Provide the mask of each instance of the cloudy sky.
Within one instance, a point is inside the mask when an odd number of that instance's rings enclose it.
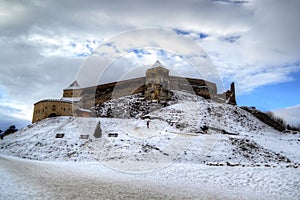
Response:
[[[274,110],[293,124],[300,124],[300,94],[299,90],[300,80],[300,0],[263,0],[236,1],[232,0],[142,1],[120,1],[89,0],[85,1],[67,0],[62,1],[50,0],[39,1],[35,0],[21,1],[13,0],[1,0],[0,6],[0,129],[6,129],[8,125],[15,124],[19,128],[30,123],[32,117],[33,105],[36,101],[46,98],[60,98],[62,94],[62,89],[68,86],[74,79],[79,78],[83,72],[97,70],[96,66],[102,66],[101,62],[94,65],[93,69],[85,69],[87,63],[94,63],[91,54],[96,52],[101,53],[108,52],[109,47],[119,54],[111,65],[111,73],[108,69],[105,74],[112,75],[118,66],[124,71],[126,77],[134,76],[143,69],[148,67],[158,59],[164,64],[180,74],[193,76],[190,60],[195,64],[205,64],[199,68],[201,77],[215,79],[206,72],[208,68],[218,73],[225,89],[229,87],[230,82],[236,82],[237,100],[239,105],[255,106],[264,111]],[[208,58],[209,62],[202,62],[200,58]],[[97,47],[104,44],[107,49]],[[109,81],[104,78],[103,82]]]

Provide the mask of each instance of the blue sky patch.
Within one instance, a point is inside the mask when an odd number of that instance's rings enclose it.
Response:
[[[178,29],[173,29],[177,34],[182,35],[189,35],[190,33],[190,32]]]
[[[134,55],[138,55],[136,56],[140,58],[143,57],[143,55],[150,55],[151,53],[143,49],[131,49],[127,51],[128,53],[132,52],[136,54]]]
[[[208,34],[203,33],[199,33],[199,38],[202,39],[203,39],[209,36]]]
[[[90,54],[85,52],[83,53],[79,53],[75,55],[78,57],[86,57]]]
[[[237,41],[237,40],[241,38],[241,36],[238,36],[234,35],[232,36],[228,36],[223,38],[223,40],[227,41],[228,42],[233,43]]]
[[[237,100],[238,105],[254,106],[263,111],[275,110],[276,109],[294,106],[300,103],[300,88],[299,90],[300,82],[300,71],[293,74],[293,81],[285,82],[283,83],[271,84],[259,87],[255,89],[251,92],[246,94],[238,95]]]
[[[165,50],[159,49],[161,50],[157,51],[157,55],[159,56],[166,57],[167,56],[167,52]]]
[[[91,53],[92,53],[94,49],[92,47],[91,48],[89,44],[84,45],[86,46],[86,47],[90,52]]]

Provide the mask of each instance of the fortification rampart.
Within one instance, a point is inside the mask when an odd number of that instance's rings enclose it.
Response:
[[[71,116],[73,115],[73,111],[72,110],[73,106],[71,101],[67,101],[58,99],[44,99],[46,100],[42,100],[34,104],[34,109],[32,122],[34,123],[35,122],[48,117],[63,116]]]
[[[218,102],[227,103],[236,105],[234,84],[232,82],[230,90],[229,90],[222,94],[217,94],[217,88],[216,84],[211,82],[200,79],[173,76],[169,76],[169,70],[163,67],[161,63],[158,60],[153,66],[146,71],[146,76],[127,80],[109,83],[91,87],[81,88],[77,81],[75,81],[68,87],[64,89],[63,96],[64,99],[69,99],[72,101],[58,100],[45,100],[37,102],[34,106],[33,122],[35,122],[48,117],[55,116],[71,116],[73,113],[72,106],[76,106],[78,108],[90,109],[96,105],[101,104],[109,100],[140,93],[144,94],[144,98],[147,100],[166,100],[170,99],[170,91],[173,90],[183,91],[195,94],[203,97],[207,99],[212,99]]]
[[[145,84],[145,77],[140,77],[142,78],[138,78],[127,80],[116,82],[109,83],[91,87],[83,88],[82,87],[82,92],[81,96],[82,96],[80,103],[80,106],[84,108],[89,109],[93,106],[97,104],[101,104],[104,102],[117,98],[127,96],[138,93],[142,93],[144,92]]]
[[[92,107],[97,104],[100,104],[109,100],[117,98],[131,95],[139,93],[144,93],[145,89],[145,77],[140,77],[142,78],[138,78],[117,82],[109,83],[87,88],[82,88],[80,106],[84,108],[88,109]],[[185,78],[181,77],[173,76],[169,76],[169,84],[170,90],[176,90],[190,92],[203,97],[207,99],[211,99],[211,95],[217,95],[217,88],[215,83],[210,82],[200,79]]]

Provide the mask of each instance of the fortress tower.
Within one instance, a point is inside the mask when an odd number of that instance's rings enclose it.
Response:
[[[74,81],[71,85],[63,90],[63,98],[76,98],[81,96],[81,92],[82,92],[81,88],[78,82],[76,81]]]
[[[169,74],[169,70],[164,67],[159,61],[156,61],[151,67],[151,68],[146,71],[145,92],[145,99],[148,100],[166,100],[170,98]]]
[[[81,97],[81,94],[82,90],[80,86],[77,81],[74,81],[70,86],[63,90],[63,97],[59,99],[46,99],[39,101],[34,104],[34,108],[32,122],[33,123],[45,118],[51,117],[62,116],[73,116],[73,111],[77,109],[78,109],[78,107],[75,103],[79,101]]]

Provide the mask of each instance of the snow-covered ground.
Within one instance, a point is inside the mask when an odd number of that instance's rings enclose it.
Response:
[[[64,117],[49,118],[38,122],[15,133],[6,137],[0,141],[0,154],[5,155],[0,158],[1,167],[0,172],[1,179],[0,196],[4,199],[32,199],[31,197],[39,199],[77,199],[93,198],[100,199],[299,199],[300,177],[298,166],[300,162],[300,134],[287,134],[281,133],[266,125],[250,114],[236,106],[220,104],[190,94],[177,92],[175,101],[167,106],[159,106],[152,109],[150,113],[145,113],[146,107],[132,111],[125,105],[128,99],[132,104],[139,105],[133,97],[122,98],[120,105],[115,99],[101,108],[105,111],[118,107],[117,113],[121,113],[121,108],[140,117],[143,115],[151,118],[149,129],[145,119],[124,117],[120,118],[86,118]],[[56,138],[57,134],[62,134],[63,138]],[[149,106],[146,101],[142,106]],[[205,127],[209,128],[206,132]]]
[[[15,199],[299,199],[300,175],[300,171],[296,169],[281,167],[272,168],[258,167],[230,167],[226,166],[220,167],[215,167],[198,164],[175,163],[165,168],[146,173],[125,173],[105,167],[98,162],[64,162],[32,161],[0,156],[0,162],[1,166],[0,171],[1,182],[0,187],[1,194],[0,199],[6,200]]]

